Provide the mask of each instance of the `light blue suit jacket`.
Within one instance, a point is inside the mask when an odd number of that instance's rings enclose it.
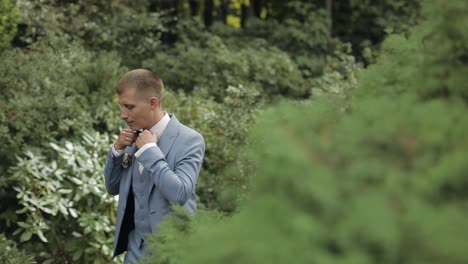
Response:
[[[174,115],[169,113],[171,119],[158,141],[157,146],[146,149],[137,159],[133,154],[139,149],[134,145],[126,148],[125,152],[132,154],[132,164],[127,168],[122,167],[123,155],[115,157],[111,149],[107,157],[104,171],[106,188],[109,194],[119,195],[119,199],[114,244],[114,257],[124,252],[127,248],[128,234],[133,228],[133,216],[128,207],[132,204],[128,202],[133,171],[132,167],[139,162],[144,166],[143,173],[149,174],[153,182],[149,186],[148,211],[152,232],[157,232],[158,224],[171,209],[170,204],[179,204],[190,213],[194,213],[196,209],[196,199],[195,190],[204,155],[205,145],[203,137],[194,130],[180,123]]]

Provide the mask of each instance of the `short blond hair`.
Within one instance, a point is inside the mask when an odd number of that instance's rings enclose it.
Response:
[[[126,73],[118,82],[115,91],[119,95],[125,90],[131,88],[135,88],[138,96],[139,96],[143,99],[150,96],[155,96],[161,103],[164,93],[164,85],[160,77],[151,71],[146,69],[136,69]]]

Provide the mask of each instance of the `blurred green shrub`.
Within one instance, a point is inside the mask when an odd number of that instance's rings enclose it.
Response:
[[[362,83],[347,97],[319,97],[307,103],[285,103],[264,112],[256,121],[255,127],[250,133],[249,158],[255,161],[256,169],[253,177],[252,198],[241,211],[217,224],[207,225],[186,219],[190,235],[182,239],[162,240],[161,244],[168,243],[157,250],[170,263],[284,263],[293,260],[298,263],[468,263],[465,239],[468,235],[468,195],[468,162],[468,123],[464,121],[468,112],[466,90],[468,62],[464,59],[468,53],[464,14],[468,9],[468,1],[427,1],[424,13],[429,20],[413,30],[409,40],[393,37],[385,44],[387,48],[377,64],[361,72]],[[168,238],[180,233],[180,226],[163,230]],[[446,22],[449,18],[463,20],[463,25]],[[178,248],[173,260],[166,256]],[[155,258],[147,263],[162,263]]]
[[[195,232],[200,232],[199,228],[202,228],[222,224],[227,218],[222,214],[214,210],[204,210],[202,209],[197,211],[197,217],[189,217],[183,209],[179,207],[174,207],[173,214],[165,219],[160,225],[160,230],[171,230],[171,232],[163,232],[155,234],[153,237],[150,237],[150,247],[157,244],[158,250],[149,253],[141,263],[156,263],[160,264],[179,263],[185,256],[182,255],[186,253],[184,250],[179,250],[179,245],[186,237],[191,235]]]
[[[298,106],[284,105],[268,112],[258,122],[252,139],[255,143],[251,154],[258,165],[254,182],[254,199],[239,213],[220,225],[208,226],[201,223],[195,227],[193,235],[177,242],[178,250],[175,263],[216,263],[228,260],[232,263],[283,263],[294,257],[296,263],[411,263],[463,263],[467,261],[464,239],[467,235],[466,194],[468,183],[464,175],[468,168],[466,153],[468,126],[461,121],[467,110],[465,105],[454,106],[449,102],[436,101],[415,107],[414,100],[376,101],[348,115],[343,115],[335,104],[324,102]]]
[[[13,241],[8,239],[3,235],[5,234],[0,234],[0,250],[0,262],[6,264],[31,264],[36,263],[32,255],[27,254],[23,251],[18,249],[16,243]]]
[[[246,145],[246,133],[253,123],[258,110],[263,104],[260,93],[253,88],[241,86],[229,86],[221,103],[217,103],[212,99],[196,94],[187,95],[183,92],[166,94],[164,108],[168,111],[175,113],[179,119],[185,124],[196,129],[204,136],[206,147],[205,157],[199,183],[197,187],[197,193],[203,205],[208,208],[228,212],[235,211],[249,189],[249,176],[251,169],[251,165],[240,150]]]
[[[423,15],[426,19],[424,23],[413,30],[409,39],[401,35],[391,36],[382,46],[383,54],[377,59],[378,63],[370,66],[367,70],[368,74],[363,75],[360,80],[364,89],[359,89],[360,96],[397,96],[404,93],[411,92],[423,100],[455,98],[467,101],[468,95],[468,90],[465,84],[467,73],[468,32],[461,28],[468,25],[468,19],[464,14],[468,9],[465,3],[456,0],[454,3],[426,5]]]
[[[41,151],[27,151],[18,158],[18,163],[11,170],[11,180],[15,182],[14,186],[20,206],[17,212],[25,216],[24,221],[17,222],[18,228],[14,234],[19,236],[23,246],[40,258],[42,263],[108,263],[111,259],[113,246],[116,203],[114,197],[107,195],[102,174],[106,156],[112,141],[106,134],[95,133],[84,133],[81,139],[73,141],[63,141],[55,143],[50,143],[49,148]]]
[[[21,14],[15,3],[9,0],[0,0],[0,49],[5,48],[3,47],[9,46],[10,42],[14,37],[17,31],[17,25],[21,20]]]

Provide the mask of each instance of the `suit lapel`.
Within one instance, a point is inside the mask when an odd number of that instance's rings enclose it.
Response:
[[[132,178],[131,175],[135,168],[136,167],[138,167],[138,165],[135,166],[136,158],[135,160],[134,154],[136,153],[137,149],[136,144],[134,144],[131,146],[126,148],[125,154],[126,153],[132,154],[130,167],[128,171],[128,174],[125,180],[125,190],[130,191],[131,181]]]
[[[169,114],[171,118],[166,128],[161,136],[158,141],[157,144],[164,155],[167,156],[176,138],[180,132],[179,130],[179,126],[180,124],[176,117],[173,114],[169,113]]]
[[[126,148],[126,153],[130,153],[132,156],[133,158],[134,156],[134,155],[138,149],[137,150],[136,144],[133,144],[133,145]]]

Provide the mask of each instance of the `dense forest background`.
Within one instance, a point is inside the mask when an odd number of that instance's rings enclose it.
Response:
[[[291,1],[269,0],[108,0],[0,0],[0,210],[0,263],[121,263],[122,258],[111,260],[117,198],[106,194],[102,174],[106,153],[124,123],[120,119],[114,87],[120,76],[130,69],[146,67],[161,76],[166,86],[165,109],[176,114],[181,121],[201,132],[206,140],[206,153],[198,187],[200,210],[195,217],[188,217],[178,207],[163,225],[162,232],[154,236],[148,263],[432,263],[467,263],[468,209],[468,1],[385,0],[379,1],[295,0]]]

